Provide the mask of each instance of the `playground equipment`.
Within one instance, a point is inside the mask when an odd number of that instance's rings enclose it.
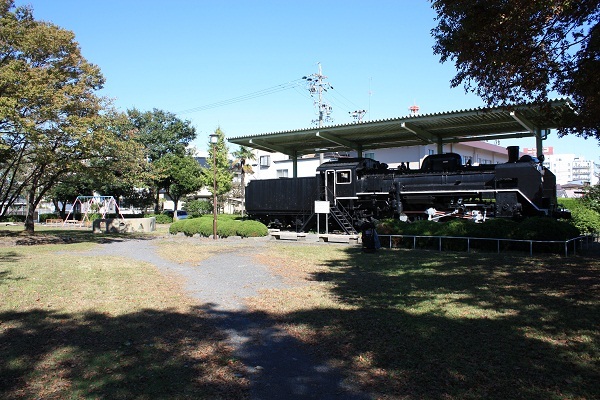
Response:
[[[100,214],[102,219],[106,219],[106,214],[118,214],[123,221],[126,220],[121,213],[117,203],[113,196],[101,196],[78,196],[72,205],[71,209],[63,222],[63,226],[70,224],[74,224],[81,227],[87,222],[85,221],[92,222],[89,218],[89,214]],[[69,218],[71,214],[75,214],[78,210],[82,215],[81,221]]]

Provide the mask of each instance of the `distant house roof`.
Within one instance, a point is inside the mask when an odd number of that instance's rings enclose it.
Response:
[[[196,161],[203,167],[205,168],[208,167],[207,158],[205,157],[195,156]]]
[[[371,121],[308,128],[232,138],[228,139],[230,143],[271,152],[278,152],[292,156],[299,156],[307,154],[348,151],[352,150],[361,151],[372,149],[435,144],[439,146],[448,143],[452,143],[525,137],[532,137],[546,129],[559,128],[562,116],[566,113],[572,114],[574,110],[569,99],[556,99],[543,104],[531,103],[500,107],[479,108]]]

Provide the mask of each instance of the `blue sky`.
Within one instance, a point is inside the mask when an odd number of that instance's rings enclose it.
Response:
[[[318,72],[318,62],[333,88],[325,96],[333,109],[332,117],[335,124],[352,122],[349,112],[359,109],[367,110],[365,121],[406,116],[410,105],[418,104],[422,114],[480,107],[484,103],[473,94],[465,94],[462,87],[451,89],[449,83],[455,74],[453,63],[441,64],[432,51],[433,41],[430,32],[435,25],[435,15],[427,0],[366,1],[344,0],[299,1],[267,0],[143,0],[16,0],[17,5],[31,5],[36,19],[48,21],[74,32],[85,57],[100,67],[106,79],[102,95],[112,98],[116,106],[123,111],[134,107],[143,111],[155,108],[177,113],[180,118],[190,120],[198,133],[196,148],[207,148],[208,137],[219,125],[228,138],[309,127],[316,116],[313,102],[301,78]],[[555,153],[573,153],[598,161],[600,150],[597,141],[572,137],[559,139],[553,132],[545,145],[554,146]],[[535,148],[534,139],[522,139],[501,144]],[[223,107],[206,107],[220,102],[227,102]]]

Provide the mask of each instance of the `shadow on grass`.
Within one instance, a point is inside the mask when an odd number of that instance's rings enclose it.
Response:
[[[21,230],[4,230],[0,231],[0,239],[10,244],[27,246],[28,245],[61,244],[84,243],[102,243],[119,242],[129,240],[152,240],[157,238],[151,234],[139,233],[94,233],[88,229],[77,229],[61,228],[49,229],[45,228],[36,230],[34,234],[30,236]]]
[[[489,256],[390,250],[367,255],[352,247],[345,258],[330,261],[328,271],[314,274],[313,279],[332,283],[332,295],[352,309],[325,308],[304,310],[284,316],[284,322],[309,326],[315,331],[310,339],[358,379],[364,388],[395,398],[494,398],[499,399],[600,398],[598,363],[600,337],[597,329],[599,276],[597,260],[592,258],[536,258],[529,262],[520,257]]]
[[[131,398],[245,398],[247,386],[240,370],[240,364],[235,362],[223,342],[225,338],[200,310],[191,310],[187,313],[148,310],[115,317],[94,313],[75,315],[42,310],[36,310],[29,312],[7,312],[0,314],[0,399],[27,398],[104,398],[108,399]]]

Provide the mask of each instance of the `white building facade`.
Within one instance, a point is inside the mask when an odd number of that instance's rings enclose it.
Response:
[[[592,161],[576,155],[574,154],[553,154],[549,155],[545,155],[544,165],[552,171],[556,176],[557,180],[557,184],[564,185],[574,182],[579,182],[583,184],[588,183],[592,185],[598,184],[598,165]]]

